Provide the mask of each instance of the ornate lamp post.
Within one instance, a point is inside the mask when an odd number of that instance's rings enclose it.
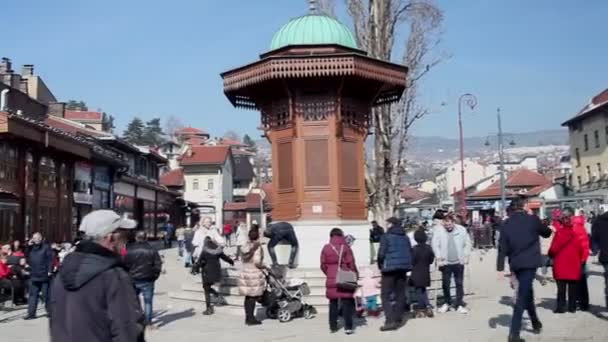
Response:
[[[460,151],[461,175],[461,189],[460,196],[461,208],[460,208],[463,220],[466,220],[467,214],[465,182],[464,155],[463,125],[462,124],[462,108],[463,102],[472,112],[477,104],[477,98],[473,94],[467,93],[460,96],[458,103],[458,115],[459,129]]]

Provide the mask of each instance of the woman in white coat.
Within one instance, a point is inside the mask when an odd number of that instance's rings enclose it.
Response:
[[[210,217],[206,217],[202,219],[200,224],[194,235],[192,243],[194,248],[193,256],[193,260],[197,260],[201,253],[207,236],[211,238],[214,243],[220,247],[224,247],[226,243],[224,238],[217,228],[212,226],[212,221]]]

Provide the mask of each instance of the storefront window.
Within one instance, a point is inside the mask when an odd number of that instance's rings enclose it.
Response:
[[[17,181],[18,169],[18,156],[16,148],[7,143],[0,143],[0,181],[5,181],[10,182]]]
[[[144,204],[143,208],[144,210],[143,221],[141,225],[143,229],[147,231],[150,236],[154,236],[153,235],[155,231],[154,226],[155,214],[156,216],[155,210],[155,206],[154,202],[148,201],[144,201],[143,204]]]
[[[116,195],[114,202],[114,209],[118,214],[123,215],[134,220],[135,216],[135,206],[134,199],[130,197],[121,195]]]

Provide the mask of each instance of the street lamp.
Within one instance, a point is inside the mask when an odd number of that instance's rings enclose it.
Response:
[[[458,103],[458,117],[459,127],[460,149],[461,176],[461,190],[460,195],[461,207],[462,219],[466,221],[467,213],[465,184],[464,154],[464,141],[463,136],[462,113],[462,108],[463,102],[472,112],[477,104],[477,98],[473,94],[467,93],[460,96]]]
[[[498,135],[497,133],[498,141],[499,167],[500,177],[500,186],[501,200],[500,213],[503,218],[506,213],[506,188],[505,190],[506,185],[504,163],[504,135],[502,130],[501,113],[500,108],[497,108],[497,113]],[[516,144],[515,143],[512,137],[508,145],[513,146]],[[490,146],[489,138],[484,145],[486,146]]]

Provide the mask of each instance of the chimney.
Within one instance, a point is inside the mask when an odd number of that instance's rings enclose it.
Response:
[[[12,64],[10,59],[6,57],[2,57],[0,61],[0,74],[9,74],[13,72],[12,69]]]
[[[62,102],[52,102],[54,103],[49,103],[48,108],[48,115],[63,118],[65,117],[65,109],[66,103]]]
[[[26,78],[21,78],[20,81],[19,90],[24,93],[29,95],[28,86],[28,79]]]
[[[22,76],[33,76],[34,74],[34,65],[32,64],[24,64],[22,67],[22,73],[21,71]]]

